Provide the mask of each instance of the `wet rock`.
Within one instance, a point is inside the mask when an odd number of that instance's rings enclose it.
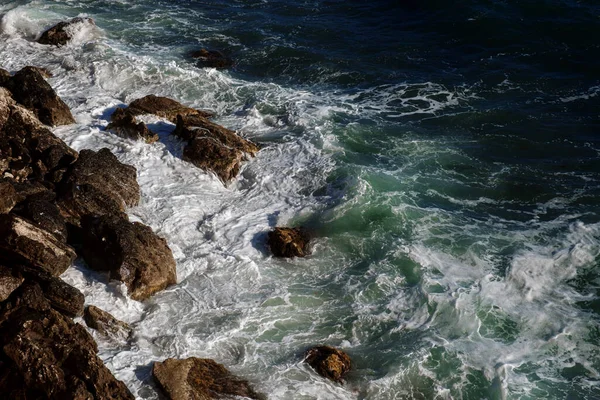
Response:
[[[35,225],[53,234],[65,244],[67,241],[67,228],[65,220],[61,214],[59,208],[51,201],[42,197],[47,193],[37,196],[32,196],[18,205],[13,213],[22,216]]]
[[[17,272],[10,268],[0,265],[0,302],[4,301],[22,284],[24,280],[22,276]]]
[[[78,226],[82,216],[91,215],[120,214],[128,207],[132,207],[138,204],[140,196],[140,190],[136,178],[136,169],[132,166],[121,163],[108,149],[104,148],[96,152],[89,150],[82,150],[78,159],[65,174],[63,180],[58,186],[58,205],[68,222]]]
[[[2,369],[10,371],[14,379],[8,385],[4,381],[5,393],[15,393],[39,394],[34,398],[63,399],[130,399],[134,398],[123,383],[115,379],[97,356],[97,347],[92,338],[82,326],[73,322],[68,318],[51,309],[41,311],[22,304],[13,311],[0,329],[0,340],[3,344],[5,363]],[[19,381],[25,385],[20,388]]]
[[[300,228],[277,227],[272,231],[268,233],[268,244],[274,256],[279,257],[285,257],[289,258],[294,257],[304,257],[309,254],[309,242],[310,238],[307,232]]]
[[[47,45],[62,46],[67,44],[72,38],[75,32],[82,25],[88,24],[89,25],[95,25],[94,20],[90,18],[84,18],[78,17],[68,21],[64,21],[59,23],[42,33],[42,34],[38,40],[38,43]]]
[[[176,282],[176,265],[172,253],[165,240],[154,233],[149,227],[137,222],[130,222],[117,216],[106,216],[97,217],[86,217],[82,219],[83,244],[81,252],[86,263],[93,269],[103,271],[109,271],[111,278],[124,282],[128,289],[129,296],[135,300],[142,300]]]
[[[212,116],[212,113],[205,111],[194,109],[186,106],[172,99],[153,95],[149,95],[133,101],[129,106],[127,110],[133,115],[152,114],[169,120],[175,123],[178,115],[187,116],[201,116],[207,118]]]
[[[148,143],[152,143],[158,141],[158,135],[149,130],[143,122],[138,123],[134,115],[128,110],[120,108],[117,108],[111,117],[112,121],[107,127],[106,129],[113,132],[119,136],[136,140],[142,139]]]
[[[240,137],[234,132],[216,124],[200,116],[190,116],[184,117],[180,115],[177,118],[177,125],[173,134],[189,142],[183,150],[183,159],[192,163],[202,169],[213,172],[226,184],[238,175],[242,160],[247,160],[249,156],[254,156],[259,149],[255,144]]]
[[[4,69],[0,68],[0,87],[5,87],[8,83],[10,80],[11,76],[10,72]]]
[[[76,255],[73,249],[62,242],[55,236],[51,233],[32,224],[21,217],[10,214],[4,214],[0,216],[0,258],[6,262],[12,263],[32,265],[40,268],[55,276],[62,274],[72,263]]]
[[[111,314],[92,305],[90,305],[85,308],[84,316],[84,320],[88,327],[92,328],[105,335],[111,337],[113,337],[122,341],[127,339],[131,333],[131,329],[129,325],[115,318]]]
[[[229,68],[234,66],[234,61],[219,51],[213,50],[203,49],[190,53],[191,57],[197,59],[197,63],[199,67],[211,68],[215,68],[220,69]]]
[[[328,346],[318,346],[308,350],[305,357],[305,362],[309,364],[314,370],[322,376],[336,382],[343,383],[344,376],[350,371],[351,365],[350,357],[344,352],[338,349]]]
[[[9,182],[0,180],[0,214],[4,214],[10,212],[16,204],[18,199],[18,195],[13,185]]]
[[[168,359],[162,362],[155,362],[153,366],[153,376],[166,395],[168,399],[177,400],[210,399],[231,398],[235,396],[253,399],[264,399],[264,396],[254,391],[248,382],[233,375],[222,365],[210,359],[202,359],[193,357],[184,360]]]
[[[32,111],[42,123],[52,126],[65,125],[75,123],[75,121],[68,106],[59,98],[51,86],[47,83],[39,69],[35,67],[25,67],[16,73],[10,80],[8,86],[15,100],[26,108]]]
[[[33,69],[39,72],[44,78],[48,79],[53,77],[53,73],[48,69],[44,67],[31,66],[27,66],[24,68]]]

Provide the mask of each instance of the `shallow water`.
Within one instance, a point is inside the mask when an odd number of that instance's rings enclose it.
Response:
[[[556,1],[511,4],[483,1],[451,5],[440,2],[257,1],[241,0],[219,3],[196,1],[4,1],[1,23],[0,66],[12,71],[31,64],[49,68],[56,76],[49,81],[72,109],[78,124],[55,129],[55,133],[75,149],[109,147],[121,161],[136,166],[143,199],[129,214],[166,238],[177,260],[178,284],[141,304],[126,298],[124,288],[89,270],[79,261],[63,278],[83,291],[87,301],[134,325],[137,334],[130,345],[119,347],[98,337],[102,359],[139,399],[158,399],[150,374],[151,362],[169,357],[205,356],[220,361],[274,399],[599,399],[600,145],[599,135],[600,51],[595,35],[600,8],[590,2]],[[217,121],[264,146],[257,157],[243,167],[240,177],[230,186],[181,160],[182,142],[170,136],[173,125],[149,116],[145,120],[161,137],[153,146],[120,138],[104,130],[113,108],[147,94],[163,95],[217,113]],[[302,363],[302,352],[309,346],[322,343],[338,346],[349,352],[356,366],[344,387],[325,382]],[[273,225],[304,224],[317,232],[312,255],[304,260],[272,259],[265,246],[266,233]],[[97,26],[84,27],[70,45],[56,50],[31,41],[54,22],[80,15],[94,17]],[[199,47],[219,48],[238,60],[234,70],[198,69],[186,53]]]

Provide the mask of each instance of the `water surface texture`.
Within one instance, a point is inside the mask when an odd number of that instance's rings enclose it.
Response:
[[[78,264],[63,277],[83,291],[87,301],[132,324],[137,332],[130,345],[117,348],[99,337],[100,357],[139,399],[158,399],[150,374],[151,362],[169,357],[209,357],[221,362],[274,399],[600,399],[600,16],[596,1],[467,1],[248,0],[210,1],[123,0],[5,1],[0,6],[0,67],[14,71],[26,65],[46,66],[56,75],[49,80],[73,111],[78,124],[55,129],[56,134],[76,149],[108,147],[122,161],[136,166],[143,196],[140,206],[130,210],[131,218],[149,225],[169,242],[178,263],[178,284],[140,304],[127,298],[122,287]],[[148,94],[168,96],[194,107],[215,111],[218,122],[263,145],[258,157],[245,165],[239,178],[229,186],[180,159],[183,143],[169,135],[174,125],[153,117],[145,120],[162,138],[152,145],[120,138],[104,130],[114,108]],[[351,354],[355,367],[344,387],[323,380],[301,362],[304,350],[317,343],[338,346]],[[306,225],[317,233],[311,257],[284,261],[272,258],[265,245],[266,232],[275,225]],[[51,24],[77,16],[93,17],[97,26],[80,30],[70,45],[56,49],[33,42]],[[186,54],[202,47],[221,50],[238,60],[234,70],[199,69]]]

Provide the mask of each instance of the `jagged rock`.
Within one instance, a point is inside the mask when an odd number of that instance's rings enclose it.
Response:
[[[187,116],[201,116],[207,118],[212,116],[212,113],[205,111],[195,109],[185,106],[178,102],[169,98],[152,95],[149,95],[131,102],[127,110],[133,115],[153,114],[162,118],[165,118],[175,123],[178,115]]]
[[[112,131],[122,137],[129,138],[137,140],[142,139],[149,143],[157,142],[159,138],[157,134],[149,130],[143,122],[138,123],[135,117],[129,109],[117,108],[111,118],[112,122],[105,128]]]
[[[129,325],[115,318],[111,314],[92,305],[90,305],[85,308],[84,315],[84,320],[88,327],[92,328],[105,335],[116,338],[120,340],[126,340],[131,333],[131,329]]]
[[[30,198],[37,200],[42,200],[52,202],[56,199],[56,195],[53,189],[53,185],[50,185],[48,182],[39,180],[28,180],[23,182],[12,182],[13,186],[16,190],[18,202],[20,203]]]
[[[38,71],[43,77],[47,79],[53,77],[53,73],[48,69],[44,67],[31,66],[27,66],[23,68],[26,68],[33,69]]]
[[[72,38],[79,25],[88,24],[95,25],[94,20],[90,18],[84,18],[78,17],[68,21],[64,21],[59,23],[42,33],[37,43],[48,45],[62,46],[68,43]]]
[[[85,261],[92,269],[110,272],[110,277],[125,283],[130,297],[135,300],[142,300],[176,282],[176,265],[172,253],[165,240],[154,233],[149,227],[137,222],[130,222],[118,216],[111,216],[107,215],[99,217],[86,217],[82,219],[81,225],[83,233],[83,244],[81,252]]]
[[[200,116],[190,116],[184,117],[180,115],[177,118],[177,125],[173,134],[189,142],[183,150],[183,159],[192,163],[198,167],[213,172],[225,183],[236,177],[239,172],[242,160],[254,155],[259,149],[255,144],[240,137],[234,132],[216,124]]]
[[[16,204],[18,199],[18,195],[14,187],[10,182],[6,181],[0,181],[0,214],[4,214],[10,212]]]
[[[39,68],[33,67],[24,67],[13,76],[8,83],[8,87],[16,101],[34,113],[42,123],[52,126],[65,125],[75,123],[75,121],[68,106],[59,98],[53,89],[46,81]]]
[[[46,192],[36,196],[31,196],[26,200],[21,203],[15,208],[14,213],[23,217],[37,226],[53,234],[64,243],[66,243],[68,234],[65,219],[61,214],[59,208],[51,201],[45,198]]]
[[[128,207],[132,207],[138,204],[140,196],[139,186],[136,179],[136,169],[132,166],[121,163],[108,149],[104,148],[96,152],[89,150],[82,150],[78,159],[68,170],[58,188],[59,196],[58,205],[68,222],[78,226],[82,216],[91,215],[120,214]]]
[[[72,263],[76,255],[73,249],[62,242],[55,236],[51,233],[34,225],[22,218],[18,216],[10,214],[2,214],[0,217],[0,259],[12,263],[32,265],[40,268],[55,276],[62,274]]]
[[[236,396],[253,399],[264,399],[264,396],[254,391],[248,382],[233,375],[222,365],[210,359],[202,359],[193,357],[184,360],[168,359],[162,362],[155,362],[153,366],[153,376],[166,395],[168,399],[179,400],[211,399],[232,398]]]
[[[338,349],[328,346],[318,346],[308,350],[305,357],[305,361],[318,373],[322,376],[336,382],[343,383],[344,376],[350,371],[351,365],[350,357],[344,352]]]
[[[191,57],[197,59],[197,63],[199,67],[215,68],[220,69],[229,68],[234,66],[234,61],[219,51],[213,50],[203,49],[199,50],[191,53]]]
[[[4,69],[0,68],[0,87],[5,87],[8,83],[10,80],[11,76],[10,72]]]
[[[3,345],[1,357],[4,361],[0,370],[13,378],[9,380],[0,378],[0,388],[2,395],[8,398],[20,398],[15,396],[23,395],[28,399],[134,399],[122,381],[117,381],[97,356],[97,346],[85,328],[59,313],[51,309],[38,285],[25,283],[11,297],[8,304],[2,304],[2,323],[0,327],[0,341]]]
[[[309,242],[310,238],[308,234],[305,230],[298,228],[276,227],[274,230],[268,233],[268,244],[273,254],[277,257],[303,257],[309,254]]]
[[[71,164],[77,157],[77,152],[69,147],[49,130],[42,125],[32,112],[17,104],[6,89],[0,87],[0,172],[4,177],[8,177],[18,182],[33,178],[44,179],[46,174],[57,169],[64,168]]]
[[[0,302],[4,301],[22,284],[24,280],[22,276],[17,272],[12,269],[8,268],[4,266],[0,265]]]

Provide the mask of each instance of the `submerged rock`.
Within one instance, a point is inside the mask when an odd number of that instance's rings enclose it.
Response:
[[[117,216],[106,216],[97,217],[87,217],[82,220],[83,241],[82,254],[85,261],[92,269],[109,272],[111,278],[124,282],[128,289],[129,296],[135,300],[143,300],[168,286],[176,283],[176,265],[172,253],[165,240],[154,233],[149,227],[137,222],[130,222]]]
[[[134,115],[127,109],[117,108],[111,118],[112,122],[108,125],[106,129],[114,132],[119,136],[136,140],[142,139],[148,143],[152,143],[158,141],[159,138],[157,134],[149,130],[143,121],[138,123]]]
[[[104,148],[96,152],[89,150],[82,150],[78,159],[67,171],[58,189],[59,194],[58,205],[68,222],[78,226],[82,216],[89,215],[121,214],[128,207],[132,207],[138,204],[140,196],[140,190],[136,178],[136,169],[132,166],[121,163],[108,149]]]
[[[304,257],[309,254],[309,242],[310,238],[308,234],[305,230],[298,228],[277,227],[272,231],[268,233],[268,244],[273,254],[277,257],[285,257],[289,258],[294,257]]]
[[[328,346],[318,346],[308,350],[305,357],[305,362],[309,364],[314,370],[322,376],[336,382],[343,383],[343,378],[351,370],[351,361],[349,356],[344,352],[338,349]]]
[[[72,263],[76,255],[73,249],[65,244],[51,233],[34,225],[22,218],[18,216],[10,214],[0,215],[0,259],[10,263],[32,265],[40,268],[55,276],[62,274]]]
[[[126,340],[131,333],[131,329],[129,325],[117,319],[107,312],[99,308],[92,305],[85,307],[84,316],[84,320],[87,326],[105,335],[122,340]]]
[[[212,113],[205,111],[194,109],[186,106],[170,98],[151,95],[132,101],[126,111],[134,115],[152,114],[169,120],[174,123],[177,121],[177,115],[188,116],[212,117]]]
[[[239,136],[235,132],[213,123],[207,119],[200,116],[192,116],[184,117],[180,115],[177,118],[177,125],[173,134],[189,142],[183,150],[183,159],[192,163],[198,167],[213,172],[225,183],[236,177],[239,172],[242,160],[248,159],[249,156],[254,156],[259,149],[257,145]]]
[[[202,359],[193,357],[184,360],[168,359],[163,362],[155,362],[153,366],[153,376],[168,398],[174,400],[214,399],[231,398],[236,396],[253,399],[265,399],[264,396],[254,391],[248,382],[233,375],[222,365],[210,359]]]
[[[75,121],[68,106],[61,100],[53,89],[46,81],[39,68],[33,67],[25,67],[16,73],[10,80],[7,86],[11,92],[14,99],[28,109],[32,111],[42,123],[52,126],[65,125],[75,123]]]
[[[70,20],[61,22],[55,25],[44,32],[37,41],[38,43],[47,45],[62,46],[67,44],[73,37],[77,29],[79,29],[83,24],[95,25],[93,18],[86,18],[78,17]]]
[[[190,53],[191,57],[196,59],[199,67],[211,68],[215,68],[220,69],[229,68],[234,66],[234,61],[219,51],[213,50],[203,49]]]

